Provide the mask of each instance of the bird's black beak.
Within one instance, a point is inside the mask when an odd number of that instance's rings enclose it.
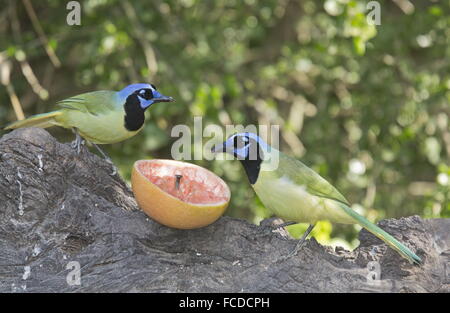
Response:
[[[226,152],[227,146],[226,148],[226,143],[224,142],[225,143],[218,144],[212,147],[211,150],[212,153],[217,153]]]
[[[152,103],[165,102],[174,102],[175,100],[171,97],[164,96],[160,96],[160,97],[150,99],[154,102]]]

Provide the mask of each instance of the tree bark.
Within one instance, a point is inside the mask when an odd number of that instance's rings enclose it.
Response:
[[[68,144],[58,143],[46,130],[30,128],[17,130],[3,136],[0,140],[0,292],[358,292],[449,292],[450,274],[450,219],[423,219],[417,216],[381,221],[379,225],[413,250],[424,260],[421,266],[412,265],[368,232],[360,231],[360,246],[352,252],[320,245],[314,239],[308,240],[297,256],[281,262],[280,257],[291,251],[297,242],[277,231],[262,237],[267,228],[254,225],[242,220],[224,217],[206,228],[191,230],[178,230],[165,227],[153,221],[138,209],[129,187],[117,176],[111,176],[111,165],[85,149],[78,155]],[[80,285],[76,279],[76,261],[80,266]]]

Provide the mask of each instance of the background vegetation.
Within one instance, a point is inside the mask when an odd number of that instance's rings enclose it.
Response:
[[[177,99],[176,103],[168,105],[160,104],[151,109],[151,117],[142,133],[127,141],[105,147],[124,177],[129,178],[131,166],[135,160],[145,158],[168,158],[174,138],[170,136],[172,126],[178,124],[193,125],[193,116],[204,116],[203,124],[280,124],[282,133],[280,149],[301,159],[336,186],[358,210],[373,220],[418,214],[424,217],[449,217],[450,137],[449,123],[450,104],[450,1],[381,0],[381,26],[369,25],[366,20],[366,1],[340,0],[315,1],[301,0],[220,0],[210,1],[188,0],[150,1],[88,0],[80,1],[82,7],[81,26],[69,26],[66,22],[66,1],[1,0],[0,23],[0,124],[17,119],[12,106],[19,112],[21,106],[26,116],[53,110],[55,101],[87,91],[106,89],[118,90],[133,82],[152,82],[164,93]],[[249,185],[238,161],[202,161],[196,163],[209,168],[224,178],[232,188],[232,202],[227,214],[257,222],[268,215]],[[322,222],[313,233],[320,242],[354,245],[358,228]],[[62,140],[73,140],[69,131],[52,129],[52,133]],[[307,226],[291,226],[292,234],[299,235]]]

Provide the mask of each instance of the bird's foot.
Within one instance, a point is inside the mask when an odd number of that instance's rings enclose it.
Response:
[[[288,259],[297,255],[297,254],[301,249],[305,243],[306,241],[306,239],[302,239],[304,240],[299,240],[296,245],[294,249],[286,255],[280,257],[277,261],[284,261]]]
[[[288,259],[292,257],[297,255],[297,254],[301,249],[305,243],[306,241],[307,236],[310,234],[313,229],[315,225],[313,224],[311,224],[307,229],[300,240],[297,243],[294,249],[286,255],[285,255],[281,257],[277,260],[278,262],[287,260]]]
[[[261,225],[262,230],[259,230],[257,234],[254,237],[256,238],[268,236],[272,234],[274,232],[278,232],[283,235],[289,235],[288,234],[286,230],[284,230],[284,227],[292,225],[297,224],[296,222],[291,222],[293,221],[280,223],[279,224],[275,224],[275,222],[280,219],[276,219],[274,220],[270,219],[262,222]],[[283,232],[286,232],[286,234],[283,234]]]
[[[112,168],[112,171],[111,176],[113,176],[117,174],[117,172],[118,172],[116,167],[109,156],[96,144],[92,143],[92,144],[102,156],[106,162],[110,164]]]
[[[108,158],[104,160],[111,165],[112,169],[111,176],[115,176],[117,173],[118,172],[116,167],[110,158]]]
[[[80,154],[82,145],[85,145],[85,141],[79,134],[75,129],[74,132],[76,136],[75,140],[71,142],[71,147],[75,150],[77,154]]]

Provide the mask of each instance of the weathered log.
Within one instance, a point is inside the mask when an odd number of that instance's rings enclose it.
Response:
[[[360,233],[360,246],[352,252],[320,245],[314,239],[308,240],[297,256],[283,261],[278,260],[295,246],[296,241],[275,232],[267,236],[258,236],[268,229],[242,220],[224,217],[208,227],[195,230],[176,230],[165,227],[153,221],[138,209],[128,186],[117,176],[111,176],[111,165],[85,149],[78,155],[68,144],[58,143],[46,130],[31,128],[16,130],[0,138],[0,292],[253,292],[353,292],[357,291],[428,292],[449,292],[450,274],[450,219],[423,219],[417,216],[381,221],[379,225],[418,253],[424,262],[421,266],[411,265],[383,243],[365,230]],[[74,261],[80,264],[80,285],[76,279]]]

